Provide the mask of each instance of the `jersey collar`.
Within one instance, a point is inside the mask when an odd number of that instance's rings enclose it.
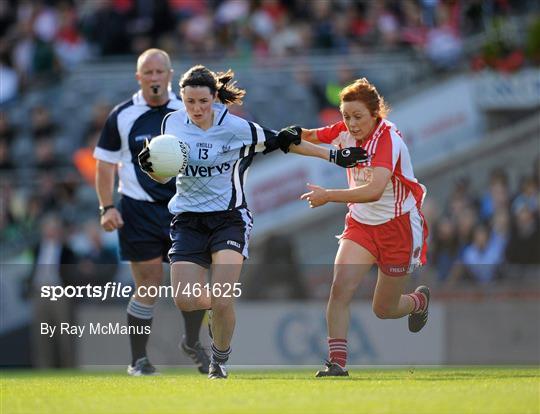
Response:
[[[227,106],[223,104],[219,103],[214,103],[213,105],[214,115],[213,126],[220,125],[221,125],[224,119],[228,112]]]

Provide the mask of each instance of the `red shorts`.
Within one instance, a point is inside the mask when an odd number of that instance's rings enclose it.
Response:
[[[426,264],[428,227],[422,214],[417,208],[380,225],[370,225],[361,223],[352,218],[350,212],[346,216],[344,233],[339,238],[352,240],[366,249],[374,256],[381,271],[390,276],[403,276],[412,272],[418,267]]]

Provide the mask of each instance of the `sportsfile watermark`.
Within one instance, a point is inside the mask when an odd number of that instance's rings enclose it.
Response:
[[[101,300],[130,298],[135,292],[138,297],[163,298],[177,298],[181,296],[190,297],[210,297],[239,298],[242,294],[242,283],[184,283],[180,282],[174,286],[140,286],[136,288],[132,286],[123,284],[119,282],[109,282],[104,285],[93,285],[89,284],[82,286],[57,286],[45,285],[40,288],[40,297],[52,301],[56,301],[62,298],[92,298]]]

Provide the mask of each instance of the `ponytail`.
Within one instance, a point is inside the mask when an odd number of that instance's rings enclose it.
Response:
[[[220,72],[216,74],[218,87],[217,94],[219,101],[227,105],[231,104],[235,104],[242,105],[242,98],[246,95],[246,90],[236,87],[236,81],[229,83],[233,80],[234,76],[234,72],[229,69],[226,73]]]

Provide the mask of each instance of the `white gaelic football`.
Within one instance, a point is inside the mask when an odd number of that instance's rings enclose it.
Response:
[[[155,175],[162,177],[172,177],[184,172],[188,163],[190,147],[175,136],[168,134],[155,136],[149,143],[150,161]]]

